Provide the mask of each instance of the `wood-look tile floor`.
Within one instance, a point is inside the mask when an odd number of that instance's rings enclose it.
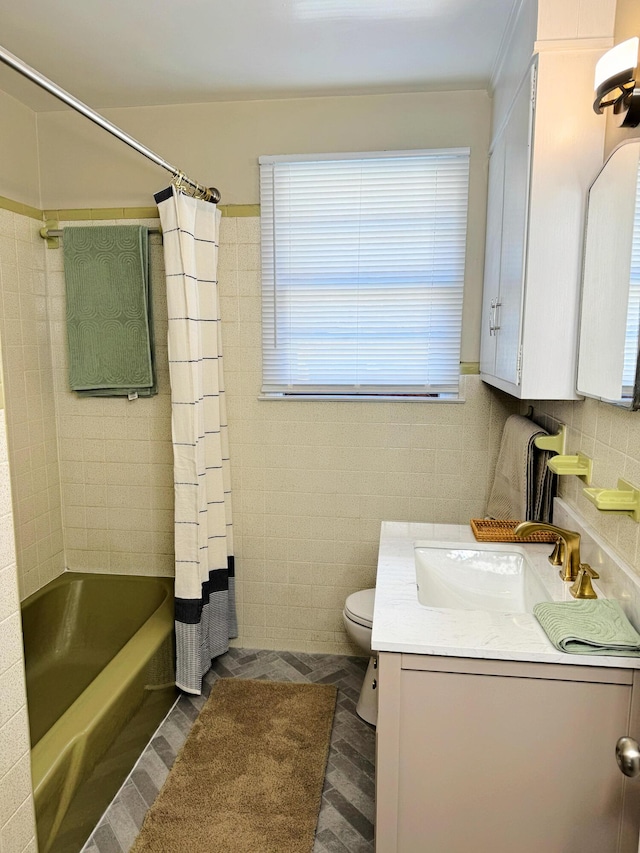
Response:
[[[160,728],[84,847],[82,853],[128,853],[138,833],[147,810],[155,799],[213,684],[218,678],[235,677],[335,684],[339,689],[322,800],[313,853],[372,853],[374,829],[374,770],[375,730],[356,715],[355,708],[367,663],[367,659],[341,656],[240,649],[233,649],[216,660],[213,668],[206,677],[204,695],[199,697],[183,694]]]

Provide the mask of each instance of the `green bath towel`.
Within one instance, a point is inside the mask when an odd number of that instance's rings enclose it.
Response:
[[[115,226],[65,227],[63,240],[66,293],[66,309],[70,388],[82,396],[150,396],[157,393],[154,360],[149,272],[148,228],[137,225]]]
[[[578,600],[571,602],[537,603],[534,608],[534,614],[554,646],[562,651],[574,654],[606,655],[613,656],[640,656],[640,635],[629,621],[617,601],[606,599]]]

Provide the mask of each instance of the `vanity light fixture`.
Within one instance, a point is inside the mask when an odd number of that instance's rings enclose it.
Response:
[[[594,87],[596,96],[592,107],[596,113],[602,114],[607,107],[613,107],[613,112],[619,119],[619,127],[636,127],[640,122],[640,90],[637,86],[639,72],[638,59],[639,37],[634,37],[617,45],[602,56],[596,65]]]

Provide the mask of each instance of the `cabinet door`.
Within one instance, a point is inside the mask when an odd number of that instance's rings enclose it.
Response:
[[[495,375],[502,380],[519,385],[519,352],[520,348],[526,253],[533,114],[532,79],[533,70],[522,83],[515,100],[505,129],[504,178],[499,300],[496,315],[496,356]]]
[[[403,670],[399,701],[398,749],[397,846],[380,847],[380,853],[393,849],[397,853],[467,853],[472,850],[508,853],[618,853],[621,827],[624,778],[615,764],[614,749],[618,737],[628,729],[632,686],[623,684]]]
[[[500,286],[500,274],[502,247],[502,228],[505,148],[505,137],[504,132],[495,142],[489,161],[486,236],[481,339],[480,369],[483,374],[495,375],[496,341],[495,319],[496,305],[499,300]]]

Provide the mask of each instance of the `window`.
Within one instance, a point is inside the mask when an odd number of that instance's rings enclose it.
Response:
[[[263,394],[271,396],[434,396],[457,397],[458,385],[467,210],[469,149],[441,150],[260,158],[262,235]]]

